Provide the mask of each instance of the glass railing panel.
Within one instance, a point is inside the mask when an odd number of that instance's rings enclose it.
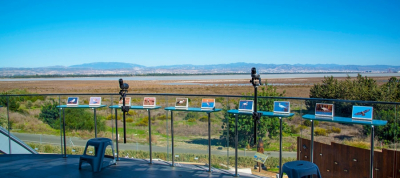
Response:
[[[35,95],[31,96],[21,95],[23,96],[8,96],[8,103],[9,107],[8,118],[9,122],[1,125],[6,126],[5,130],[10,131],[11,138],[4,143],[7,145],[11,145],[7,151],[11,151],[11,154],[20,154],[43,153],[53,153],[60,154],[61,149],[60,145],[59,126],[58,127],[59,119],[59,113],[57,108],[55,108],[58,104],[58,96]],[[5,112],[1,117],[7,114],[7,103],[4,108]],[[4,136],[8,138],[8,133],[6,133]]]

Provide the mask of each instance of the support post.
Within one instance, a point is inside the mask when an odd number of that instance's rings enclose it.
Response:
[[[313,164],[313,159],[314,147],[313,149],[314,145],[314,123],[312,119],[311,122],[311,139],[310,148],[311,146],[310,151],[310,160]]]
[[[148,117],[149,133],[149,146],[150,156],[150,160],[149,164],[152,164],[152,149],[151,134],[151,118],[150,111],[151,110],[147,109],[148,113]]]
[[[279,157],[279,177],[282,178],[283,174],[282,176],[282,117],[279,117],[280,123],[280,142]]]
[[[210,118],[210,114],[208,111],[207,115],[208,113],[208,145],[209,151],[208,149],[209,153],[209,161],[208,159],[209,163],[209,168],[208,172],[211,172],[211,136],[210,131],[211,133],[210,127],[211,123]]]
[[[238,157],[238,114],[235,114],[235,173],[234,177],[239,177],[237,169]]]
[[[370,178],[373,178],[373,167],[374,151],[374,127],[375,126],[371,125],[371,145],[370,160]]]
[[[117,116],[118,118],[117,111],[119,109],[115,109],[115,120],[116,134],[116,146],[117,160],[117,161],[121,160],[119,158],[119,147],[118,138],[119,140],[118,131],[118,121]]]
[[[95,128],[95,138],[97,138],[97,121],[96,112],[96,108],[92,108],[94,109],[94,114]]]
[[[66,140],[65,125],[65,110],[63,107],[62,111],[63,109],[63,127],[64,141],[64,158],[67,158],[66,147]]]
[[[175,156],[174,153],[174,137],[173,133],[174,135],[173,128],[173,112],[171,109],[171,135],[172,149],[172,165],[170,166],[174,167],[175,166],[174,163]]]

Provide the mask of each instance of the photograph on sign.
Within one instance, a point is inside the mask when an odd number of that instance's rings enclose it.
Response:
[[[268,156],[261,153],[256,152],[254,156],[254,161],[261,163],[264,163],[268,157]]]
[[[189,104],[188,98],[176,98],[175,108],[178,109],[187,109],[188,107],[188,102]]]
[[[125,97],[125,106],[131,106],[131,97]],[[121,98],[119,102],[119,106],[123,106],[123,99]]]
[[[211,110],[215,108],[215,99],[202,99],[201,108],[201,109],[205,110],[209,110],[207,109]]]
[[[253,100],[240,100],[239,103],[239,109],[238,109],[239,111],[248,112],[253,112],[254,102]]]
[[[352,111],[352,119],[363,120],[367,120],[372,121],[373,117],[373,107],[371,106],[353,106]]]
[[[89,105],[92,106],[100,106],[101,104],[101,97],[90,97]]]
[[[155,107],[156,105],[156,98],[154,97],[144,97],[143,103],[143,107]]]
[[[285,113],[289,114],[290,112],[290,102],[286,101],[274,101],[274,108],[273,112],[280,113]]]
[[[334,105],[332,104],[320,103],[316,103],[315,112],[315,116],[329,117],[333,117],[334,115]]]
[[[68,97],[67,102],[67,106],[77,106],[79,103],[79,97]]]

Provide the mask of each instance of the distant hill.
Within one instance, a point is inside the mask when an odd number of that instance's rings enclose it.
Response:
[[[127,69],[140,68],[144,68],[146,67],[141,65],[128,63],[114,62],[97,62],[95,63],[88,63],[77,65],[73,65],[68,67],[71,68],[78,68],[95,69],[99,70],[112,69]]]
[[[243,62],[226,64],[204,65],[196,65],[186,64],[178,65],[160,66],[148,67],[141,65],[129,63],[115,62],[97,62],[95,63],[88,63],[77,65],[67,66],[55,66],[32,68],[0,68],[0,76],[6,77],[25,76],[66,76],[83,75],[87,76],[96,75],[118,75],[122,74],[126,75],[171,74],[220,74],[227,73],[231,74],[240,73],[249,73],[252,67],[256,67],[259,73],[329,73],[333,72],[356,73],[392,73],[400,71],[400,66],[378,65],[349,65],[327,64],[272,64],[250,63],[245,63]]]

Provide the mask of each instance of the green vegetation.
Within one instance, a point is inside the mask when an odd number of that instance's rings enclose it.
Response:
[[[326,129],[317,127],[318,128],[315,128],[314,132],[316,136],[326,136],[327,134],[327,130]]]
[[[367,77],[363,77],[359,74],[355,80],[353,80],[349,77],[343,81],[339,81],[331,76],[332,77],[325,77],[321,84],[315,84],[310,90],[310,98],[319,98],[334,99],[351,100],[374,101],[383,101],[400,102],[400,80],[395,77],[390,78],[387,83],[379,86],[375,80]],[[375,130],[375,135],[381,140],[383,140],[387,143],[400,141],[400,127],[399,123],[395,121],[396,116],[400,115],[400,113],[394,105],[353,103],[349,102],[335,102],[335,116],[351,117],[352,105],[366,105],[374,107],[374,119],[387,120],[388,124],[384,126],[376,127]],[[307,100],[306,103],[309,113],[313,113],[316,101]],[[370,126],[364,126],[362,132],[365,136],[370,134]]]
[[[238,141],[239,147],[247,147],[245,146],[253,147],[254,131],[254,121],[252,116],[242,115],[238,115]],[[257,126],[258,133],[257,134],[258,138],[264,139],[268,131],[269,139],[277,136],[279,132],[279,119],[275,118],[261,117],[260,122]],[[225,114],[224,122],[222,126],[223,130],[220,137],[221,139],[225,139],[229,133],[229,142],[234,143],[235,141],[235,118],[233,115]],[[285,92],[281,93],[277,92],[276,86],[267,85],[267,81],[265,81],[265,85],[259,87],[258,96],[284,96]],[[267,111],[273,110],[273,106],[274,100],[269,99],[265,99],[259,98],[257,105],[258,110]],[[292,129],[288,127],[287,123],[283,122],[283,129],[287,133],[291,133]],[[223,112],[226,113],[229,108],[225,105],[223,105]],[[235,107],[237,110],[239,102],[236,101],[234,101]],[[247,96],[251,96],[253,94],[248,93]],[[227,128],[229,123],[229,131]],[[296,131],[295,129],[292,130]]]

